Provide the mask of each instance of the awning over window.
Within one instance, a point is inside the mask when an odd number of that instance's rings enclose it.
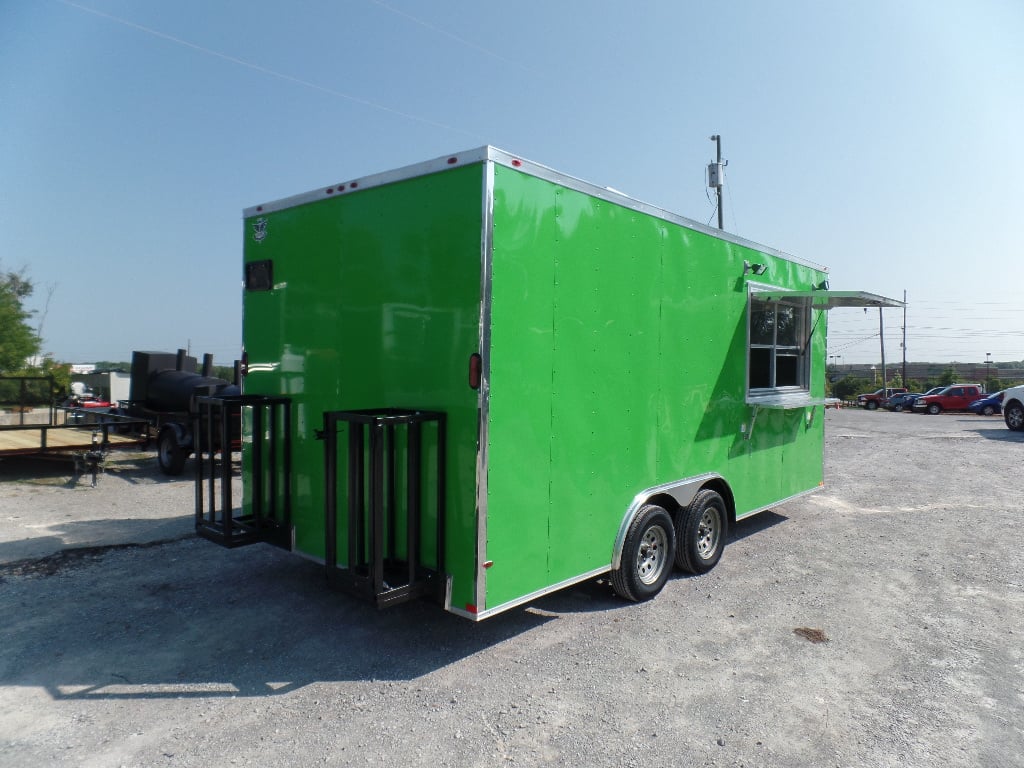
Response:
[[[860,291],[804,290],[799,291],[793,290],[758,290],[752,292],[752,296],[761,301],[780,301],[792,299],[811,299],[811,308],[828,310],[838,308],[885,307],[901,307],[905,306],[904,302],[874,294]]]

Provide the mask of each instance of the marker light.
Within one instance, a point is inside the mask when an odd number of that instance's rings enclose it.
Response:
[[[482,369],[482,359],[480,353],[472,353],[469,359],[469,374],[468,381],[470,388],[475,390],[479,389],[481,383]]]

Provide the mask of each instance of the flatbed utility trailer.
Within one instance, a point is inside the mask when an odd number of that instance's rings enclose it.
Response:
[[[80,452],[99,451],[104,452],[112,448],[133,446],[145,442],[144,425],[139,422],[92,408],[58,406],[53,403],[59,393],[52,376],[0,376],[0,402],[4,406],[0,415],[0,457],[63,454],[70,456]]]
[[[144,433],[144,425],[136,421],[109,416],[101,422],[87,423],[85,419],[79,421],[0,427],[0,456],[29,455],[90,450],[98,446],[105,450],[145,444],[147,439]],[[85,416],[95,416],[90,413],[78,412]],[[70,409],[73,416],[78,409]]]
[[[228,481],[216,492],[216,466],[197,475],[197,530],[224,545],[268,540],[324,563],[329,580],[385,606],[425,594],[452,612],[477,621],[572,584],[604,575],[627,600],[649,599],[663,587],[674,566],[699,574],[715,566],[734,522],[814,490],[823,484],[823,421],[827,310],[839,306],[903,306],[877,295],[829,291],[826,268],[741,239],[489,146],[378,175],[340,183],[245,210],[243,395],[207,403],[243,416],[243,498],[236,509]]]
[[[85,408],[49,407],[42,415],[45,419],[21,419],[19,425],[0,425],[0,460],[6,457],[18,457],[59,458],[73,460],[77,472],[90,472],[95,487],[98,472],[109,452],[114,449],[125,449],[144,446],[148,440],[145,423],[131,418]]]

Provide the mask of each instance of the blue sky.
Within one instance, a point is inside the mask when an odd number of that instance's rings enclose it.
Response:
[[[128,359],[132,350],[190,348],[227,364],[238,355],[241,335],[241,211],[249,206],[487,143],[705,223],[715,215],[703,178],[715,149],[708,136],[721,133],[727,168],[725,229],[831,268],[831,287],[907,297],[908,359],[964,362],[1024,359],[1023,249],[1017,232],[1024,193],[1024,4],[1018,0],[830,2],[531,0],[517,2],[377,0],[242,1],[0,0],[0,266],[26,269],[38,287],[32,303],[43,323],[44,350],[67,362]],[[878,314],[845,309],[831,313],[829,351],[845,364],[878,360]],[[886,360],[899,359],[902,312],[886,310]]]

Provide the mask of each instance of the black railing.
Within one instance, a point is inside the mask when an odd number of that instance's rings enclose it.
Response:
[[[258,542],[267,542],[287,549],[291,549],[291,411],[289,397],[241,396],[204,396],[195,398],[195,406],[192,416],[196,458],[195,493],[195,522],[197,534],[225,547],[235,547]],[[234,471],[231,453],[241,449],[243,408],[251,418],[251,430],[245,430],[246,447],[241,461],[248,462],[248,511],[240,499],[236,508],[233,490]]]
[[[53,376],[20,376],[0,375],[0,408],[13,414],[17,414],[18,425],[25,425],[27,415],[37,408],[45,407],[49,410],[48,423],[55,423],[54,407],[53,403],[59,391]]]
[[[355,594],[373,599],[380,608],[426,595],[442,600],[445,592],[444,557],[446,418],[442,412],[389,409],[328,412],[324,414],[325,466],[325,564],[329,582]],[[339,567],[338,490],[339,445],[338,433],[347,430],[345,446],[346,532],[347,549],[344,566]],[[426,471],[432,471],[433,478],[425,477]]]

